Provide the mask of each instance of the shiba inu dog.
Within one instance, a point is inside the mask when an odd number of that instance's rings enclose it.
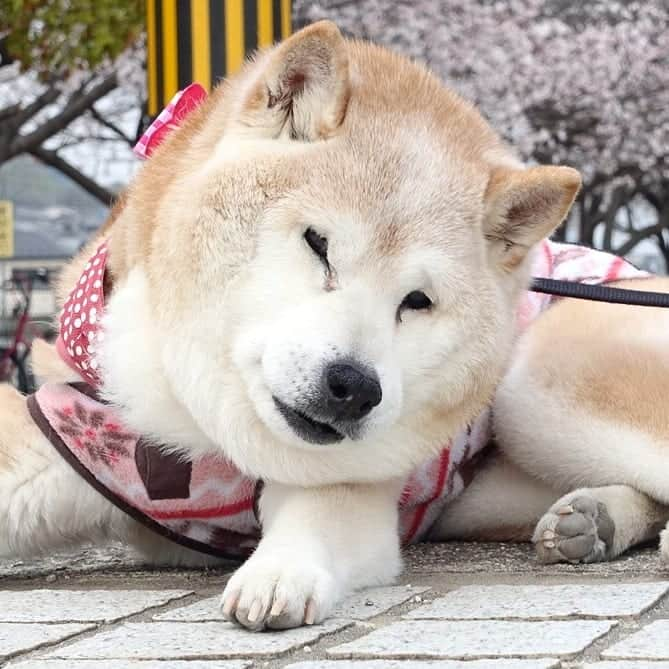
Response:
[[[569,167],[523,165],[476,111],[421,66],[373,45],[346,41],[332,23],[313,24],[257,57],[192,110],[155,150],[95,240],[63,271],[59,344],[35,346],[35,370],[44,385],[28,400],[7,387],[0,388],[0,554],[34,554],[78,542],[120,538],[162,563],[203,564],[219,556],[252,554],[227,583],[221,604],[226,617],[250,629],[285,628],[321,621],[351,589],[392,581],[401,570],[400,539],[463,537],[529,540],[534,530],[541,559],[605,560],[658,530],[666,515],[661,477],[666,416],[660,408],[668,354],[662,344],[666,316],[650,311],[563,301],[544,312],[518,340],[517,315],[538,250],[566,215],[580,186],[579,174]],[[474,463],[475,442],[486,443],[492,402],[502,455],[488,459],[467,489],[466,465]],[[636,281],[656,290],[660,279]]]

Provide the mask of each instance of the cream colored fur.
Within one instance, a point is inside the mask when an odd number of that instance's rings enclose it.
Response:
[[[260,55],[237,76],[222,84],[157,150],[115,208],[101,235],[111,237],[109,268],[113,282],[103,322],[105,339],[99,352],[104,394],[131,428],[193,458],[208,452],[225,453],[241,470],[266,482],[259,504],[264,536],[256,552],[227,582],[222,604],[226,617],[248,628],[289,627],[323,620],[348,590],[393,581],[400,569],[396,506],[403,479],[491,402],[512,354],[515,307],[527,283],[533,247],[563,220],[579,187],[578,173],[566,167],[524,167],[471,106],[446,89],[422,67],[372,45],[345,41],[333,24],[319,22]],[[595,517],[585,539],[611,555],[651,533],[662,513],[651,500],[665,500],[661,480],[646,481],[615,468],[621,453],[634,449],[662,456],[659,436],[579,402],[565,414],[570,383],[556,390],[533,377],[547,357],[529,355],[537,340],[545,351],[560,351],[563,339],[542,336],[543,317],[530,330],[497,394],[498,428],[506,458],[490,465],[458,503],[459,528],[444,517],[434,537],[471,536],[530,539],[533,524],[557,497],[580,485],[617,485],[616,491],[584,491],[577,496],[600,498],[618,527],[610,551],[596,530],[607,531],[605,510]],[[142,530],[75,475],[31,423],[22,397],[3,387],[0,416],[0,554],[31,554],[82,541],[120,537],[162,563],[197,563],[198,557]],[[332,362],[353,359],[375,372],[383,400],[354,425],[340,426],[342,442],[314,445],[289,426],[274,401],[297,408],[320,393],[323,369]],[[35,349],[36,374],[44,381],[68,381],[73,375],[45,344]],[[550,510],[538,540],[542,552],[558,545],[561,508]],[[77,278],[99,237],[62,273],[61,300]],[[328,240],[327,267],[304,240],[308,227]],[[591,464],[602,450],[597,433],[609,439],[612,464],[606,477]],[[422,291],[433,303],[428,310],[399,308],[412,291]],[[544,444],[523,434],[517,423],[530,412]],[[647,356],[661,346],[660,336],[647,339]],[[600,358],[594,375],[612,372]],[[625,516],[624,497],[639,513]],[[543,429],[555,425],[571,434]]]
[[[666,481],[669,427],[665,405],[669,374],[669,355],[664,343],[669,322],[667,310],[563,300],[540,317],[521,339],[495,397],[495,431],[503,456],[489,465],[432,531],[435,539],[454,537],[523,540],[533,538],[542,561],[591,561],[613,558],[635,544],[656,538],[669,519],[669,485]],[[619,282],[622,287],[669,292],[669,279],[656,278],[645,281]],[[603,506],[615,529],[609,541],[602,541],[597,520]],[[663,560],[669,561],[669,534],[665,529],[660,548]],[[568,535],[555,530],[561,517],[570,516]],[[569,557],[559,548],[563,540],[580,548]],[[556,500],[546,512],[547,500]]]

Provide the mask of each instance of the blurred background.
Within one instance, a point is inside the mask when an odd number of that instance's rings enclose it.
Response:
[[[427,63],[444,81],[474,103],[528,162],[569,164],[584,175],[584,187],[570,217],[555,237],[622,254],[639,266],[663,274],[669,270],[669,0],[638,2],[553,0],[215,0],[0,0],[0,377],[27,389],[31,382],[26,361],[32,337],[52,335],[51,321],[55,308],[53,288],[60,268],[105,219],[109,206],[133,176],[139,162],[131,150],[141,133],[177,90],[195,80],[207,87],[238,69],[247,53],[278,40],[310,22],[325,18],[335,20],[346,34],[378,42]]]

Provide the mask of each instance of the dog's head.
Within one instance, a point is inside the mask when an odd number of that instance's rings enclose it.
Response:
[[[420,66],[372,45],[345,41],[333,24],[319,22],[250,62],[239,76],[223,84],[157,152],[138,177],[112,229],[111,264],[116,280],[105,324],[109,334],[103,357],[107,392],[125,408],[134,426],[194,449],[198,441],[221,448],[241,467],[259,476],[302,483],[372,479],[400,475],[438,449],[488,402],[505,364],[514,334],[514,308],[526,284],[531,247],[551,232],[565,216],[579,186],[578,173],[566,167],[523,167],[476,112]]]

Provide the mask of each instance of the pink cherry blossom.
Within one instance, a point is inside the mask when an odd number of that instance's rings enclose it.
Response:
[[[427,63],[449,85],[476,104],[491,123],[528,162],[570,164],[582,172],[585,186],[571,217],[569,230],[559,235],[626,254],[642,239],[652,238],[665,258],[669,258],[669,6],[666,1],[579,0],[482,0],[466,2],[459,0],[358,0],[354,2],[338,0],[294,0],[294,13],[297,25],[324,18],[334,19],[347,34],[376,41]]]

